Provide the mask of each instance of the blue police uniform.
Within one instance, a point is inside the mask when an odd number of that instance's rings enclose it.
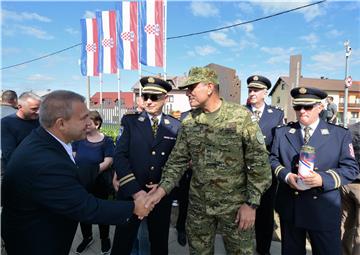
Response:
[[[122,200],[133,200],[132,195],[142,190],[148,192],[147,184],[155,184],[160,181],[163,167],[165,164],[171,151],[175,144],[178,130],[180,127],[180,121],[163,113],[154,138],[151,122],[147,111],[140,112],[142,113],[125,115],[122,119],[120,136],[116,146],[113,165],[116,171],[120,184],[119,190],[117,194],[117,199]],[[151,246],[151,254],[168,254],[168,240],[172,199],[168,196],[159,202],[151,212],[147,218],[149,234],[149,238]],[[116,227],[113,246],[111,254],[130,254],[140,224],[140,220],[134,216],[128,224]],[[155,77],[147,77],[144,83],[149,85],[144,87],[143,94],[147,93],[152,94],[152,91],[162,91],[164,94],[168,88],[168,83]]]
[[[305,245],[306,233],[308,233],[311,240],[313,254],[341,254],[340,237],[340,213],[341,205],[339,187],[352,181],[357,175],[359,170],[353,155],[351,133],[346,129],[320,120],[307,145],[315,147],[315,162],[314,169],[322,178],[322,187],[314,188],[303,191],[293,189],[286,183],[286,176],[290,173],[297,174],[300,149],[304,145],[304,141],[299,122],[292,122],[276,129],[270,159],[272,169],[279,181],[275,207],[280,216],[282,243],[282,254],[306,254]],[[323,96],[317,89],[297,88],[291,92],[294,98],[293,105],[310,105],[320,101]]]
[[[271,245],[274,227],[274,201],[276,192],[277,182],[276,178],[273,175],[271,187],[265,191],[261,198],[260,204],[256,211],[255,229],[256,239],[256,250],[259,255],[269,254]],[[282,110],[276,107],[265,104],[263,111],[259,120],[258,121],[259,126],[264,136],[266,148],[270,153],[276,126],[284,124],[284,114]],[[266,77],[258,75],[254,75],[247,78],[248,87],[259,90],[271,88],[271,82]],[[253,112],[253,108],[251,104],[247,104],[246,106],[253,114],[255,119],[257,118],[255,113]]]

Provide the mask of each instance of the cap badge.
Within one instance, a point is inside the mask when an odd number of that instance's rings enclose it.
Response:
[[[299,89],[299,93],[301,94],[305,94],[307,91],[307,89],[302,87],[302,88]]]
[[[155,79],[153,77],[149,77],[148,79],[148,83],[155,83]]]
[[[253,79],[255,81],[259,80],[259,77],[258,76],[254,76]]]

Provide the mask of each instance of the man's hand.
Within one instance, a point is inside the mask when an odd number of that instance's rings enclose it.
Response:
[[[148,216],[148,215],[153,208],[155,206],[150,206],[146,208],[145,205],[146,200],[147,196],[145,191],[145,195],[141,193],[141,194],[138,195],[134,201],[135,205],[133,213],[137,215],[139,219],[143,219],[144,217]]]
[[[297,180],[299,177],[297,174],[291,173],[289,174],[288,174],[287,178],[287,182],[291,188],[298,190],[304,190],[297,184]]]
[[[318,173],[314,172],[312,174],[306,177],[302,178],[302,179],[304,183],[305,184],[311,188],[320,187],[323,185],[322,177]]]
[[[138,191],[138,192],[133,194],[132,196],[135,201],[138,197],[142,196],[146,196],[148,194],[143,190],[142,190]]]
[[[254,226],[255,219],[256,215],[256,209],[254,209],[250,206],[246,204],[242,204],[238,210],[236,217],[235,223],[238,223],[238,228],[241,230],[246,230]]]
[[[153,189],[149,191],[147,199],[145,206],[146,208],[150,208],[155,206],[156,204],[160,202],[161,198],[163,198],[166,194],[165,190],[161,187],[153,187]]]
[[[115,171],[112,182],[114,188],[116,192],[118,192],[120,185],[120,181],[117,177],[117,175]]]

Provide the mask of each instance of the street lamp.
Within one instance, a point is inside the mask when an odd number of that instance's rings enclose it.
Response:
[[[351,54],[351,49],[350,42],[351,41],[347,40],[344,42],[345,52],[345,77],[344,81],[345,87],[344,106],[343,123],[345,128],[346,126],[347,128],[347,120],[348,102],[348,87],[346,83],[346,79],[348,78],[348,58],[349,58]]]

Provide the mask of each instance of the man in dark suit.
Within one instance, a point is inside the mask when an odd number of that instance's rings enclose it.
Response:
[[[144,110],[142,113],[125,115],[122,120],[121,127],[121,134],[116,146],[114,158],[114,165],[119,183],[119,187],[117,197],[120,200],[133,200],[140,196],[145,196],[151,186],[158,183],[162,174],[162,169],[176,141],[177,133],[181,123],[176,119],[161,112],[167,98],[167,94],[172,88],[169,83],[161,79],[154,77],[144,77],[139,81],[143,87]],[[147,218],[150,244],[151,254],[155,255],[168,254],[168,242],[171,207],[172,199],[169,196],[157,205]],[[126,254],[130,254],[132,247],[134,241],[141,221],[137,218],[133,217],[128,224],[116,227],[112,251],[113,255]]]
[[[5,174],[3,184],[2,236],[5,242],[5,248],[9,255],[27,254],[32,255],[46,254],[57,255],[69,254],[71,246],[76,230],[79,221],[96,224],[122,224],[127,222],[133,213],[143,218],[148,212],[144,206],[145,200],[127,201],[120,202],[100,200],[88,193],[79,181],[79,169],[76,165],[73,157],[70,142],[86,138],[85,128],[89,123],[88,110],[84,102],[84,97],[69,91],[55,91],[46,96],[40,107],[39,119],[41,126],[36,129],[27,137],[23,141],[14,152],[8,164],[8,170]]]
[[[247,78],[248,88],[248,98],[246,106],[253,114],[253,118],[257,120],[265,139],[266,148],[270,153],[276,126],[283,124],[284,114],[282,110],[277,107],[270,106],[265,103],[265,99],[267,95],[267,90],[271,88],[271,84],[270,80],[263,76],[258,75],[254,75]],[[277,184],[276,178],[273,174],[272,180],[272,184],[269,189],[267,189],[261,198],[260,204],[256,211],[255,227],[256,243],[256,250],[259,255],[263,255],[270,254],[270,250],[274,227],[274,202]]]
[[[359,171],[354,155],[350,131],[342,127],[331,124],[319,119],[320,103],[328,94],[316,88],[297,87],[290,91],[293,98],[293,105],[298,121],[276,129],[270,159],[271,167],[279,182],[276,200],[276,209],[279,213],[280,217],[282,244],[282,254],[302,255],[306,253],[305,247],[306,235],[310,238],[313,254],[329,254],[336,255],[341,254],[340,229],[341,203],[339,187],[347,184],[356,178]],[[309,153],[299,163],[299,155],[302,148]],[[301,174],[297,171],[305,168],[299,166],[308,166],[308,174]],[[313,152],[315,156],[314,160],[310,158]],[[314,165],[311,167],[312,161]]]

